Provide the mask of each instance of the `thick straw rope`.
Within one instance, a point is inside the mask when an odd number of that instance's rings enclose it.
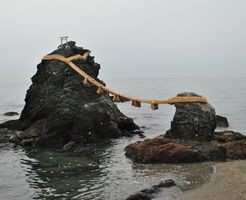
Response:
[[[84,84],[88,86],[93,86],[93,85],[98,88],[97,93],[100,94],[109,94],[113,95],[112,101],[117,102],[124,102],[131,101],[133,106],[137,107],[141,107],[141,103],[144,103],[151,104],[151,108],[154,110],[158,109],[158,105],[160,104],[164,104],[185,103],[193,103],[198,102],[203,103],[207,103],[207,99],[204,97],[196,97],[192,96],[188,97],[188,96],[183,97],[179,96],[173,97],[167,99],[161,100],[153,100],[141,99],[133,97],[127,96],[123,94],[116,92],[103,85],[90,76],[78,67],[71,61],[75,60],[79,60],[86,61],[88,57],[90,54],[90,52],[85,52],[82,57],[80,54],[66,58],[60,55],[55,54],[51,55],[44,56],[42,60],[57,60],[61,61],[65,63],[71,68],[84,78]]]

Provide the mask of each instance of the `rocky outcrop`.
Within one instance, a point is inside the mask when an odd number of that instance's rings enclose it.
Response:
[[[126,152],[126,156],[132,159],[133,161],[143,163],[189,163],[205,161],[225,161],[226,159],[224,148],[219,148],[207,142],[206,143],[202,142],[189,140],[171,139],[164,136],[160,136],[153,139],[148,139],[141,142],[138,142],[131,144],[125,148]]]
[[[175,103],[176,111],[173,119],[171,123],[171,129],[167,131],[166,136],[171,138],[175,138],[197,140],[203,140],[205,141],[211,139],[213,136],[214,131],[216,127],[215,114],[215,109],[208,103]],[[176,96],[200,96],[196,94],[190,92],[187,92],[179,94]]]
[[[171,139],[160,136],[156,138],[152,139],[148,139],[141,142],[141,141],[131,144],[125,148],[126,152],[126,156],[132,159],[133,161],[143,163],[174,163],[193,162],[197,162],[202,161],[204,160],[200,152],[191,148],[192,147],[187,147],[181,144],[179,140]]]
[[[141,191],[136,194],[132,195],[125,200],[150,200],[154,198],[155,198],[155,196],[162,190],[160,189],[176,186],[176,184],[172,179],[168,179],[164,181],[162,181],[158,184],[157,185],[153,185],[150,189],[145,189]]]
[[[214,107],[207,103],[175,103],[176,111],[173,119],[171,123],[171,129],[167,131],[165,135],[162,135],[153,139],[149,139],[142,141],[136,142],[127,146],[125,149],[127,157],[131,158],[133,161],[143,163],[185,163],[190,162],[213,161],[225,161],[228,159],[245,159],[246,145],[246,137],[241,134],[232,131],[214,132],[216,125],[221,125],[218,123],[225,123],[225,118],[216,116]],[[194,93],[189,93],[184,93],[178,94],[178,96],[200,96]]]
[[[219,128],[225,128],[229,127],[229,123],[226,117],[220,116],[221,115],[216,115],[216,127]]]
[[[214,135],[215,135],[211,141],[201,141],[182,139],[172,139],[168,138],[164,135],[155,138],[137,142],[129,145],[125,148],[126,156],[130,158],[135,162],[144,163],[186,163],[206,161],[226,161],[227,159],[234,160],[242,159],[246,159],[246,136],[236,132],[230,131],[223,132],[215,132]]]
[[[63,62],[55,60],[50,61],[42,61],[37,67],[37,72],[32,78],[32,84],[27,92],[25,100],[26,103],[19,120],[10,121],[0,125],[0,128],[4,128],[22,130],[21,134],[15,136],[21,145],[50,146],[62,147],[70,142],[75,143],[73,147],[81,143],[94,142],[111,138],[117,138],[123,136],[130,136],[134,134],[138,131],[138,126],[134,123],[132,119],[127,117],[119,111],[117,107],[112,101],[108,95],[100,95],[96,93],[97,88],[93,87],[88,87],[83,84],[83,79]],[[86,61],[78,60],[73,61],[77,66],[98,81],[105,84],[97,78],[99,73],[100,65],[95,62],[93,57],[90,55]],[[73,56],[78,54],[82,55],[90,50],[75,46],[75,42],[69,42],[61,46],[50,54],[58,54],[67,57]],[[68,149],[67,145],[64,149]]]

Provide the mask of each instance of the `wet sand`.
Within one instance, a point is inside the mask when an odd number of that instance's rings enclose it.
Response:
[[[201,186],[201,187],[183,193],[182,200],[238,200],[246,200],[246,160],[241,161],[237,161],[215,164],[215,172],[212,176],[212,178],[210,182]]]

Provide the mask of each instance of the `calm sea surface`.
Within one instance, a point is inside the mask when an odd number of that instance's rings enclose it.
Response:
[[[0,199],[8,200],[49,199],[121,200],[142,189],[150,187],[167,178],[171,178],[175,180],[179,187],[176,187],[162,191],[156,199],[163,199],[162,196],[169,200],[174,199],[180,199],[181,190],[187,190],[207,181],[213,171],[213,163],[187,164],[180,165],[162,164],[151,165],[135,164],[124,156],[124,147],[131,143],[141,139],[137,137],[113,140],[110,144],[96,144],[93,146],[85,146],[83,154],[78,156],[59,153],[47,150],[39,152],[28,152],[19,147],[15,147],[11,144],[0,144]],[[164,79],[139,79],[105,80],[108,86],[123,93],[138,97],[159,99],[174,96],[179,92],[190,91],[196,92],[207,97],[210,103],[215,107],[217,114],[225,116],[229,119],[230,129],[246,134],[246,78],[166,78]],[[164,133],[169,127],[175,110],[173,106],[166,105],[160,106],[160,110],[152,111],[147,105],[140,108],[131,107],[129,103],[118,105],[121,111],[128,116],[133,118],[137,124],[143,128],[147,137],[151,138]],[[0,87],[0,123],[13,118],[3,116],[2,113],[13,111],[21,112],[24,105],[24,99],[28,84],[20,83],[5,84],[1,82]]]

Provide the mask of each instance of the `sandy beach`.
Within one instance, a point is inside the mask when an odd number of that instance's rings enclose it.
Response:
[[[188,191],[183,194],[182,200],[238,200],[246,200],[246,160],[241,161],[237,161],[215,164],[215,172],[210,182],[201,186],[201,187]]]

